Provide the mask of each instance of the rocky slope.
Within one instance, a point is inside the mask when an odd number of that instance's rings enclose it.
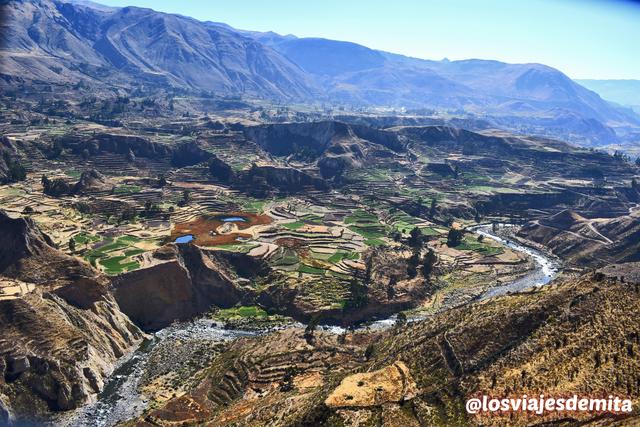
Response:
[[[140,426],[211,423],[217,425],[381,425],[390,426],[447,425],[527,425],[549,422],[586,425],[612,425],[617,419],[609,415],[582,413],[537,415],[515,414],[472,417],[465,413],[464,402],[468,397],[480,394],[503,397],[529,395],[566,396],[574,393],[586,396],[614,395],[628,397],[638,403],[640,390],[635,379],[639,375],[637,322],[640,283],[618,281],[610,274],[600,273],[566,281],[539,290],[494,299],[441,313],[428,319],[373,335],[354,333],[339,335],[316,332],[312,337],[300,330],[290,330],[255,339],[240,340],[230,346],[214,363],[205,378],[186,395],[172,399],[160,408],[152,410],[131,424]],[[637,414],[627,414],[623,423],[636,421]]]
[[[146,331],[153,331],[163,328],[176,321],[187,320],[217,308],[227,308],[239,305],[259,305],[270,312],[288,315],[299,321],[320,320],[324,323],[349,325],[379,317],[387,317],[401,310],[413,307],[434,289],[419,272],[412,277],[407,274],[407,254],[401,254],[393,250],[378,249],[367,254],[372,269],[368,272],[362,271],[352,289],[346,289],[344,283],[332,283],[352,301],[344,307],[320,306],[313,300],[313,285],[307,281],[288,280],[281,274],[271,269],[265,262],[246,255],[222,251],[208,251],[191,244],[168,244],[146,256],[142,268],[113,277],[113,294],[121,309],[137,325]]]
[[[166,245],[151,255],[146,268],[123,274],[114,278],[114,295],[121,309],[138,325],[146,330],[156,330],[180,320],[187,320],[198,314],[204,313],[214,307],[229,308],[241,302],[251,293],[238,283],[238,278],[229,263],[215,253],[207,257],[196,245]]]
[[[85,286],[95,289],[100,289],[105,282],[104,276],[102,277],[86,263],[58,251],[51,239],[38,228],[32,219],[23,217],[12,218],[5,212],[0,209],[0,229],[2,229],[2,244],[0,248],[0,274],[5,277],[35,284],[40,285],[48,290],[55,290],[61,292],[66,289],[70,289]]]
[[[244,95],[283,99],[307,97],[311,95],[312,84],[297,66],[271,49],[236,32],[184,17],[135,7],[119,8],[97,8],[75,3],[44,0],[22,1],[3,4],[3,34],[0,44],[4,52],[2,75],[22,81],[29,79],[51,83],[74,83],[81,79],[118,86],[144,84],[181,86],[213,91],[220,95]]]
[[[0,275],[4,280],[31,285],[24,294],[0,297],[0,414],[4,412],[7,419],[36,420],[39,415],[51,410],[66,410],[78,407],[92,399],[102,390],[104,378],[112,371],[117,360],[137,347],[145,336],[120,310],[115,300],[109,293],[109,281],[86,264],[58,251],[47,236],[40,231],[31,220],[22,218],[13,219],[0,210],[0,233],[2,241],[0,256]]]
[[[570,263],[581,266],[601,266],[618,262],[631,262],[640,260],[640,218],[635,212],[615,218],[603,218],[587,219],[571,211],[563,211],[547,219],[533,221],[527,224],[519,230],[518,236],[543,245]]]

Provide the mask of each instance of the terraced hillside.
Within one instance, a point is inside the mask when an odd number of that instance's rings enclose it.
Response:
[[[193,98],[188,95],[153,98],[135,94],[93,101],[70,98],[69,104],[15,100],[24,115],[0,121],[2,156],[0,198],[5,226],[18,225],[32,234],[3,234],[7,244],[0,248],[0,300],[3,319],[5,380],[0,389],[2,406],[13,414],[47,418],[49,413],[81,406],[111,384],[94,405],[105,405],[105,396],[130,409],[118,421],[141,415],[161,424],[169,421],[258,424],[276,413],[282,425],[371,422],[382,419],[429,425],[427,411],[440,423],[469,421],[457,407],[473,384],[487,384],[481,374],[500,360],[520,366],[507,355],[520,345],[547,346],[534,335],[563,314],[558,307],[593,284],[590,278],[544,292],[493,299],[492,294],[539,273],[546,284],[565,261],[571,274],[617,261],[635,261],[639,168],[623,156],[576,148],[558,141],[513,135],[491,129],[475,132],[446,126],[396,122],[370,116],[339,121],[315,112],[278,109],[272,116],[268,106]],[[367,405],[375,386],[353,395],[359,409],[349,406],[342,391],[329,398],[345,376],[354,374],[340,387],[352,388],[362,382],[390,381],[384,405]],[[139,405],[130,405],[119,386],[123,377],[108,377],[116,360],[134,351],[144,336],[140,329],[154,336],[122,368],[132,369],[130,390]],[[480,324],[492,332],[476,345],[442,332],[460,330],[479,338]],[[517,249],[513,241],[536,247],[555,267],[547,272],[532,253]],[[387,327],[398,319],[394,330],[345,332],[371,322]],[[511,310],[515,313],[503,332],[492,323]],[[40,358],[52,366],[58,362],[64,378],[41,369]],[[257,340],[234,340],[246,329],[266,336]],[[480,224],[501,240],[486,238],[473,227]],[[37,335],[47,328],[61,331],[50,340]],[[206,322],[211,339],[189,321]],[[179,345],[160,341],[173,333],[182,338]],[[50,373],[60,387],[42,389]],[[220,342],[221,330],[234,336],[231,344]],[[490,359],[466,369],[476,360],[476,350]],[[452,352],[462,358],[459,367],[445,356]],[[420,355],[402,346],[414,340]],[[208,356],[189,360],[191,350]],[[20,393],[17,404],[4,403]],[[184,358],[190,361],[179,368],[175,362]],[[17,354],[9,346],[20,342]],[[293,325],[304,322],[307,332]]]
[[[495,396],[546,395],[598,395],[614,394],[631,397],[636,403],[640,394],[634,379],[638,374],[636,325],[639,283],[625,282],[601,274],[564,281],[544,289],[498,299],[441,313],[428,319],[376,334],[350,333],[339,335],[316,332],[311,340],[302,330],[289,330],[264,337],[237,341],[221,356],[214,361],[202,381],[189,392],[149,411],[131,424],[140,426],[209,423],[217,425],[262,425],[277,420],[278,425],[438,425],[526,425],[542,422],[580,423],[586,425],[622,424],[633,425],[638,417],[635,413],[620,419],[607,414],[557,415],[514,414],[500,416],[476,417],[468,415],[464,408],[465,398],[479,394]]]

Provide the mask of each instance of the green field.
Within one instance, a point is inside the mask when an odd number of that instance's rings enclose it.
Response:
[[[130,257],[122,255],[124,256],[119,256],[103,258],[100,259],[99,262],[104,268],[106,274],[111,275],[116,275],[126,271],[130,271],[139,268],[140,264],[136,261],[123,262]]]
[[[478,242],[475,237],[465,236],[463,240],[460,245],[454,247],[459,250],[466,250],[478,252],[488,256],[501,254],[505,251],[502,247],[496,246],[491,246],[482,242]]]
[[[292,230],[296,230],[304,226],[305,225],[303,222],[299,221],[296,221],[294,222],[282,224],[283,227]]]
[[[130,258],[146,251],[132,245],[143,240],[135,236],[129,235],[120,236],[115,239],[111,238],[106,238],[101,242],[94,244],[100,240],[100,236],[90,235],[82,233],[74,237],[77,243],[87,244],[94,243],[93,247],[84,253],[84,258],[94,266],[101,265],[107,275],[116,275],[125,272],[134,270],[140,267],[140,263]]]
[[[120,185],[114,189],[114,193],[117,194],[121,195],[130,194],[134,194],[140,192],[143,188],[137,185]]]
[[[320,275],[324,275],[327,271],[324,269],[313,267],[304,264],[300,264],[298,271],[302,273],[309,274]]]
[[[257,306],[240,306],[227,309],[220,309],[215,313],[215,317],[223,319],[238,318],[263,318],[268,316],[267,312],[261,308]]]
[[[380,246],[385,244],[383,238],[387,237],[389,230],[379,222],[378,217],[363,210],[358,210],[345,218],[344,223],[349,224],[348,228],[352,231],[364,237],[365,239],[365,244],[372,246]]]
[[[338,250],[337,252],[336,252],[327,259],[327,261],[336,264],[345,259],[351,260],[355,260],[359,259],[359,254],[356,252],[350,252]]]

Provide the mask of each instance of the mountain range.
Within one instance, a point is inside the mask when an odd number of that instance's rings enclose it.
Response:
[[[18,0],[1,2],[3,19],[0,34],[0,83],[7,84],[34,82],[53,84],[74,84],[82,80],[93,86],[129,89],[135,87],[173,87],[207,92],[222,96],[238,96],[290,102],[319,102],[357,107],[387,107],[411,109],[432,109],[454,113],[496,118],[497,126],[539,133],[549,129],[570,139],[580,133],[579,141],[589,145],[603,145],[619,142],[619,138],[640,127],[640,117],[630,109],[609,103],[554,68],[539,64],[510,64],[489,60],[435,61],[419,59],[371,49],[354,43],[316,38],[302,38],[234,29],[226,24],[199,21],[192,18],[135,7],[113,8],[86,2],[68,2],[56,0]]]

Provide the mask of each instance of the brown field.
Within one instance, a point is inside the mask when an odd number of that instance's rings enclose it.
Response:
[[[221,218],[230,217],[241,217],[247,220],[244,222],[233,222],[238,230],[245,230],[257,225],[265,225],[270,224],[273,220],[267,215],[261,215],[243,212],[230,212],[203,216],[191,221],[175,225],[172,231],[168,241],[172,242],[178,237],[191,234],[195,237],[195,243],[201,246],[215,246],[236,243],[238,237],[247,239],[252,237],[251,233],[231,232],[222,234],[216,233],[216,230],[225,223]]]

